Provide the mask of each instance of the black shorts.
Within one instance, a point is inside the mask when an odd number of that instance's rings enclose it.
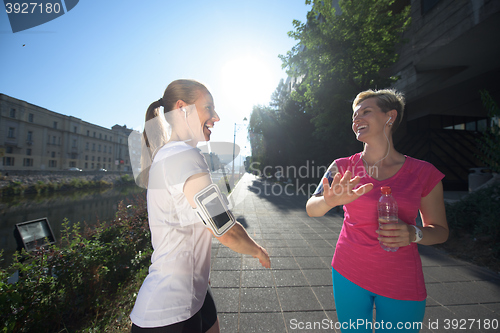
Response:
[[[190,318],[184,321],[161,327],[149,328],[141,328],[134,324],[132,326],[131,333],[203,333],[207,331],[215,324],[217,318],[217,311],[211,292],[210,286],[208,286],[207,294],[201,309],[194,315]]]

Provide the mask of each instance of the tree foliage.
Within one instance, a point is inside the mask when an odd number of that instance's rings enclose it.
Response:
[[[259,164],[253,164],[253,170],[258,169],[261,173],[266,166],[271,166],[267,170],[272,170],[277,166],[298,166],[303,165],[306,160],[311,158],[311,149],[314,143],[312,135],[314,128],[311,123],[311,117],[305,113],[302,103],[293,100],[290,96],[290,86],[281,80],[276,90],[272,95],[270,104],[267,106],[254,106],[249,123],[249,134],[252,151],[252,159],[251,163],[256,162]]]
[[[306,4],[312,4],[305,23],[293,20],[294,30],[289,32],[289,36],[298,42],[287,54],[280,56],[290,78],[287,82],[280,82],[268,106],[255,106],[250,119],[249,133],[252,150],[253,162],[260,162],[260,169],[266,166],[300,166],[313,161],[318,165],[329,165],[333,159],[351,154],[361,149],[361,145],[355,138],[351,129],[351,102],[357,93],[368,88],[385,88],[398,78],[384,76],[384,71],[398,60],[396,49],[397,45],[402,42],[402,33],[410,24],[408,0],[340,0],[338,9],[332,7],[332,1],[307,1]]]
[[[306,4],[312,4],[312,8],[307,15],[307,22],[303,23],[297,20],[293,22],[295,30],[288,35],[299,42],[285,55],[280,56],[289,76],[299,79],[291,98],[303,103],[306,112],[311,115],[315,130],[315,136],[319,139],[330,143],[327,150],[331,153],[345,154],[358,147],[350,130],[351,117],[350,102],[357,93],[368,88],[385,88],[398,79],[384,75],[384,71],[398,60],[397,45],[403,41],[402,33],[410,24],[410,6],[401,6],[406,1],[386,0],[339,0],[339,8],[332,7],[332,1],[306,1]]]

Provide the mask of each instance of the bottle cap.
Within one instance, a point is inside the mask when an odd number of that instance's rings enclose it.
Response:
[[[379,189],[381,189],[381,193],[387,195],[387,194],[391,194],[392,190],[391,192],[391,187],[387,186],[383,186]]]

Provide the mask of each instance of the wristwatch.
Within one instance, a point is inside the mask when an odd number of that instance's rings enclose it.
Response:
[[[423,234],[420,228],[415,225],[413,225],[413,226],[415,230],[415,240],[411,242],[417,243],[422,239],[423,235]]]

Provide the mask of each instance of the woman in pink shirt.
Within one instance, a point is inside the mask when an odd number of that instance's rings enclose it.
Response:
[[[441,179],[445,176],[429,163],[406,156],[395,150],[392,135],[403,117],[404,99],[402,94],[393,90],[386,89],[377,91],[369,90],[359,93],[353,103],[352,129],[358,140],[364,143],[364,151],[348,157],[337,159],[332,163],[313,196],[308,201],[306,207],[309,216],[322,216],[335,206],[344,205],[344,222],[332,262],[333,287],[339,325],[343,332],[378,331],[403,330],[416,333],[421,329],[425,310],[426,289],[417,244],[430,245],[445,242],[448,237],[448,232]],[[379,227],[377,206],[381,186],[390,186],[398,205],[398,223],[388,224]],[[419,210],[422,218],[422,227],[415,226]],[[393,252],[384,250],[381,244],[398,250]],[[373,321],[373,308],[375,304],[376,316]]]

